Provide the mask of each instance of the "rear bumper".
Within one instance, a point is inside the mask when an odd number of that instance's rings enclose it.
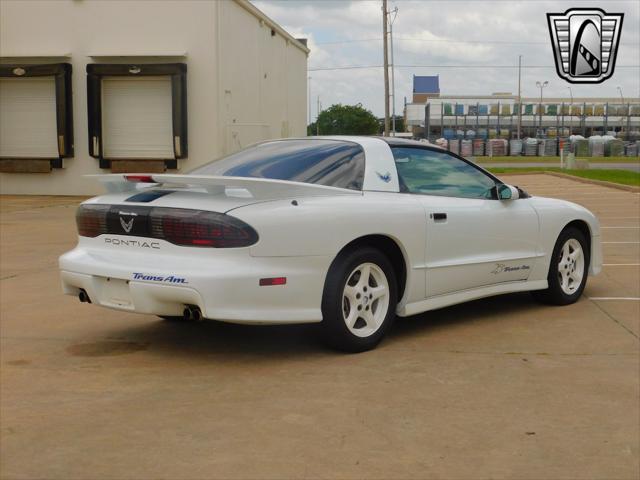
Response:
[[[321,301],[325,275],[333,258],[322,256],[300,257],[252,257],[248,254],[210,257],[206,255],[180,258],[118,252],[117,258],[112,252],[94,251],[80,246],[60,257],[59,262],[64,293],[77,296],[82,288],[86,291],[92,303],[109,308],[136,313],[171,316],[181,315],[186,305],[197,305],[205,318],[227,321],[236,323],[267,324],[308,323],[322,321]],[[259,278],[287,276],[286,285],[259,286]]]

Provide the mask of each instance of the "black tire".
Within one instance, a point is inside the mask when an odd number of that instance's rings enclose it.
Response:
[[[590,262],[590,251],[589,244],[583,233],[575,227],[566,227],[560,234],[555,244],[550,263],[548,275],[548,289],[531,292],[535,299],[545,304],[558,305],[566,305],[574,303],[579,299],[583,292],[587,280]],[[564,291],[561,285],[560,274],[560,268],[571,268],[571,266],[561,265],[563,254],[562,250],[566,242],[572,239],[576,241],[581,245],[584,260],[582,276],[579,286],[570,294]]]
[[[371,247],[364,247],[346,251],[339,254],[330,267],[325,283],[322,301],[322,308],[323,320],[321,325],[326,342],[332,347],[342,351],[351,352],[361,352],[375,348],[384,336],[394,320],[397,301],[397,282],[393,267],[387,257],[378,250]],[[372,296],[371,291],[380,285],[374,285],[369,287],[356,285],[361,290],[358,297],[357,304],[349,305],[349,300],[344,300],[343,295],[347,281],[360,277],[355,275],[353,270],[366,264],[373,264],[377,269],[371,267],[371,271],[378,275],[382,272],[386,278],[388,286],[388,305],[385,313],[383,305],[386,299],[374,300],[365,299],[362,295],[365,291],[369,291],[368,296]],[[352,332],[347,326],[345,318],[345,308],[351,313],[351,308],[355,308],[356,321],[352,328],[363,336],[359,336]],[[364,314],[365,310],[382,321],[372,322],[371,327],[365,319],[358,316],[360,311]],[[364,333],[369,329],[373,329],[378,328],[369,334]],[[357,326],[363,322],[364,326]],[[382,308],[378,313],[377,308]]]

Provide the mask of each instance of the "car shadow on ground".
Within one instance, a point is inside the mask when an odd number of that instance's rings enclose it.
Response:
[[[524,313],[541,307],[528,292],[507,294],[485,298],[419,314],[403,318],[397,317],[393,328],[389,335],[394,341],[400,340],[408,336],[449,329],[455,325],[473,322],[480,322],[494,320],[499,317]]]
[[[199,322],[169,321],[148,317],[146,322],[131,327],[114,329],[106,334],[107,341],[114,342],[113,349],[120,342],[141,346],[155,354],[175,356],[237,355],[244,356],[248,355],[266,358],[279,358],[336,355],[322,342],[321,324],[268,326],[240,325],[208,320]],[[409,337],[449,329],[459,324],[493,320],[497,317],[528,311],[539,307],[529,294],[517,293],[488,298],[404,318],[397,318],[393,327],[380,347],[400,343]]]

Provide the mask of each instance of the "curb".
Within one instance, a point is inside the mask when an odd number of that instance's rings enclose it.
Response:
[[[640,187],[638,187],[611,182],[601,180],[591,179],[575,176],[558,172],[554,172],[541,170],[542,171],[529,171],[517,173],[518,172],[513,172],[498,174],[501,177],[511,175],[528,175],[543,174],[572,180],[583,183],[597,185],[626,191],[636,193],[640,193]]]

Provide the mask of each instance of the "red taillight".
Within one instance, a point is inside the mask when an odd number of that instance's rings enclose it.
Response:
[[[268,286],[285,285],[286,283],[286,277],[275,277],[273,278],[263,278],[259,280],[259,285],[262,286]]]
[[[125,179],[130,182],[139,183],[157,183],[153,178],[151,175],[125,175]]]
[[[156,208],[151,211],[150,218],[151,235],[155,238],[160,238],[178,245],[221,248],[244,247],[249,246],[257,242],[258,236],[254,229],[240,220],[222,213],[182,209]]]
[[[76,217],[79,236],[94,237],[104,234],[135,236],[161,239],[180,246],[189,246],[219,248],[246,247],[255,244],[258,240],[258,234],[252,227],[238,219],[222,213],[197,210],[157,207],[117,205],[99,205],[85,204],[78,208]]]
[[[76,212],[76,220],[78,232],[80,236],[91,237],[96,237],[107,232],[107,217],[110,207],[109,205],[81,205]]]

